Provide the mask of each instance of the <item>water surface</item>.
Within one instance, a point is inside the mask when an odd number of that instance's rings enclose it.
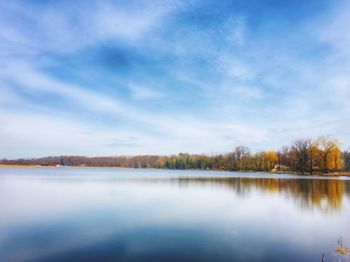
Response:
[[[339,178],[328,179],[279,175],[201,171],[181,171],[126,169],[68,168],[14,169],[0,169],[0,261],[204,261],[320,261],[323,253],[327,261],[350,261],[349,254],[340,254],[334,251],[341,245],[350,248],[350,180]]]

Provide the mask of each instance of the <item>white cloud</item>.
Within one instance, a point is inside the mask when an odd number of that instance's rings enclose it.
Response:
[[[87,154],[91,156],[100,155],[130,154],[133,149],[129,145],[134,144],[141,150],[150,143],[150,137],[140,132],[129,130],[125,128],[121,129],[116,127],[101,130],[98,126],[90,125],[75,121],[66,117],[62,118],[54,115],[50,116],[46,114],[0,111],[2,125],[0,130],[2,151],[0,157],[20,157],[39,156],[68,154],[83,155]]]
[[[304,32],[288,32],[289,40],[280,39],[287,33],[275,32],[278,36],[267,35],[260,43],[258,36],[248,34],[248,17],[228,18],[220,28],[201,29],[192,25],[176,27],[176,19],[166,20],[177,11],[186,8],[180,4],[145,3],[141,8],[115,6],[110,2],[98,2],[88,8],[77,9],[72,4],[72,10],[51,8],[37,9],[13,2],[9,4],[1,4],[7,15],[0,16],[0,52],[3,64],[0,70],[1,139],[8,156],[32,156],[31,150],[35,147],[37,154],[95,154],[107,154],[174,153],[185,151],[196,153],[229,151],[234,145],[245,144],[257,149],[276,148],[300,136],[332,135],[341,139],[346,147],[350,145],[346,132],[349,128],[350,71],[350,39],[347,31],[350,11],[348,7],[331,10],[327,15],[306,22]],[[40,63],[52,55],[64,53],[68,55],[90,46],[103,43],[116,39],[129,47],[153,52],[176,60],[162,66],[169,75],[170,86],[162,86],[161,91],[153,86],[127,79],[122,80],[128,87],[130,96],[119,95],[116,88],[110,93],[50,76],[43,71]],[[74,109],[68,115],[64,108],[31,100],[30,96],[44,97],[45,93],[61,99],[64,104],[74,105]],[[312,45],[324,47],[326,51],[318,56],[312,56]],[[155,101],[162,102],[161,109],[141,106]],[[159,86],[165,83],[156,74],[148,77]],[[171,24],[171,40],[162,28],[167,22]],[[95,121],[81,118],[82,113],[94,115]],[[171,88],[178,88],[180,93],[172,92],[172,97],[165,92]],[[304,33],[308,30],[313,40],[304,41]],[[13,17],[22,17],[31,22],[26,24],[19,18],[13,21]],[[100,124],[99,119],[106,119],[107,124]],[[307,53],[303,51],[304,46],[310,48]],[[133,139],[133,145],[126,146]],[[56,139],[51,140],[50,132]],[[289,47],[289,41],[295,41]],[[292,50],[296,46],[301,50]],[[173,107],[168,106],[169,100]],[[55,62],[54,56],[50,62]]]
[[[226,34],[226,40],[230,43],[234,45],[236,44],[239,46],[246,44],[245,43],[246,38],[245,34],[246,28],[245,22],[246,24],[246,18],[244,17],[238,17],[240,18],[229,19],[225,22],[223,26],[224,34]]]
[[[39,54],[45,52],[72,52],[95,43],[110,40],[127,41],[136,43],[147,34],[159,26],[166,17],[176,10],[176,5],[163,5],[150,2],[142,5],[142,8],[132,8],[128,5],[122,6],[116,6],[112,1],[94,1],[87,5],[82,5],[77,2],[70,4],[69,8],[64,7],[57,2],[52,5],[43,7],[35,7],[29,4],[12,1],[11,4],[1,4],[0,6],[4,11],[4,15],[0,19],[0,38],[9,44],[3,45],[2,51],[6,54],[20,51],[28,55]],[[14,24],[13,17],[19,17]]]
[[[350,35],[348,31],[348,26],[350,22],[350,5],[347,1],[335,6],[327,17],[321,17],[321,21],[317,21],[318,27],[311,29],[319,40],[330,45],[332,49],[331,48],[331,52],[338,58],[345,55],[348,57],[350,56],[350,45],[349,47],[350,39]],[[348,63],[350,60],[343,60],[344,62]]]
[[[162,93],[153,89],[150,89],[146,87],[138,85],[132,84],[129,85],[132,97],[136,100],[153,100],[160,99],[165,97],[165,94]]]

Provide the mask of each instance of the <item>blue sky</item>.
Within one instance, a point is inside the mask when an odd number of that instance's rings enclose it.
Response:
[[[265,149],[277,149],[292,142],[295,138],[328,135],[341,139],[344,148],[350,147],[350,3],[346,1],[257,1],[238,0],[234,1],[167,1],[14,1],[0,1],[0,158],[34,157],[50,155],[115,155],[191,153],[224,153],[241,144],[247,145],[254,151]]]

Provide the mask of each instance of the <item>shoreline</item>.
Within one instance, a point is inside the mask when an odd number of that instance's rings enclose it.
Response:
[[[11,168],[27,168],[40,169],[49,168],[47,169],[54,168],[74,168],[72,169],[79,168],[104,168],[127,169],[141,169],[172,170],[191,170],[214,171],[234,172],[251,173],[255,173],[257,174],[262,173],[277,174],[275,175],[284,174],[288,174],[302,177],[305,176],[313,176],[336,177],[350,177],[350,172],[343,171],[339,172],[329,173],[322,173],[308,174],[310,173],[302,174],[298,174],[294,172],[288,172],[284,171],[278,172],[271,172],[253,171],[241,170],[243,171],[237,170],[237,171],[209,169],[175,169],[153,168],[134,168],[130,167],[102,166],[53,166],[47,165],[49,166],[35,165],[10,165],[0,164],[0,169]]]

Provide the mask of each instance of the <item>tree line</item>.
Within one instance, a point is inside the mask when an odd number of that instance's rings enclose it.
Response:
[[[41,158],[9,160],[5,159],[0,160],[0,164],[13,165],[72,166],[114,167],[147,168],[178,169],[203,169],[218,170],[239,171],[286,172],[309,173],[324,173],[344,171],[350,171],[350,151],[341,151],[340,144],[338,140],[327,137],[320,137],[316,140],[306,139],[299,139],[293,142],[290,146],[284,147],[280,150],[276,151],[264,151],[253,153],[245,146],[238,146],[231,152],[225,154],[213,155],[195,154],[181,153],[177,155],[168,156],[150,155],[128,156],[102,157],[67,156],[45,157]]]

